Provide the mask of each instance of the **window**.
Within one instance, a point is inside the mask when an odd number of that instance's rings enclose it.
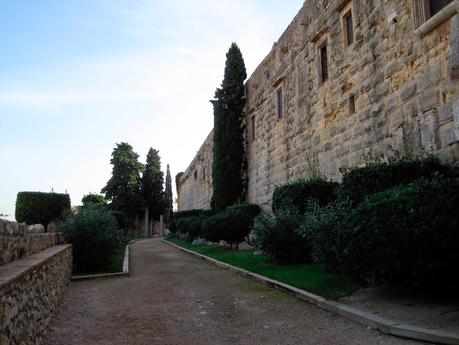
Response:
[[[454,1],[452,0],[413,0],[413,8],[414,18],[416,29],[420,26],[433,16],[439,12],[448,5]]]
[[[348,46],[352,44],[354,39],[353,28],[353,23],[352,12],[350,9],[343,17],[343,30],[345,42],[345,46]]]
[[[198,174],[197,169],[194,173],[194,179],[196,180],[198,176]]]
[[[282,119],[284,115],[284,107],[283,92],[282,87],[277,90],[277,111],[278,119]]]
[[[351,115],[355,113],[356,111],[355,99],[355,95],[351,95],[348,100],[348,111],[349,115]]]
[[[252,116],[251,119],[251,139],[252,141],[255,140],[255,124],[256,126],[255,120],[255,116]]]
[[[319,49],[319,67],[320,81],[324,82],[329,79],[328,78],[328,66],[327,49],[327,45],[325,42]]]

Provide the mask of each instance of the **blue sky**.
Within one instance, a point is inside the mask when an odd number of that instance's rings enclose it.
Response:
[[[232,41],[237,42],[242,51],[249,75],[268,52],[302,5],[303,0],[173,0],[167,1],[145,0],[20,0],[16,1],[0,0],[0,213],[14,214],[15,198],[19,190],[69,192],[73,204],[79,204],[84,193],[100,191],[111,175],[110,154],[116,142],[128,141],[144,162],[149,146],[159,150],[164,170],[169,163],[173,177],[177,172],[185,170],[212,127],[213,119],[210,99],[222,80],[226,52]]]

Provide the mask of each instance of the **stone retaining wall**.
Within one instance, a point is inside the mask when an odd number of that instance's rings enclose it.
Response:
[[[42,344],[49,322],[65,292],[71,277],[72,269],[72,245],[58,245],[0,267],[0,345],[16,345]]]
[[[18,223],[11,221],[0,219],[0,265],[5,264],[51,247],[57,245],[59,242],[59,233],[51,233],[35,232],[29,231],[27,225],[23,223]]]

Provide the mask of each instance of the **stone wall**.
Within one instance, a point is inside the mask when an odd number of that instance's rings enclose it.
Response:
[[[379,1],[306,0],[302,8],[267,56],[261,63],[246,83],[247,97],[246,117],[248,168],[248,197],[250,202],[269,207],[274,187],[308,175],[308,158],[318,157],[322,171],[331,179],[340,181],[340,168],[361,165],[364,155],[398,157],[410,153],[427,152],[436,154],[447,163],[459,167],[459,23],[456,1],[419,27],[415,23],[421,15],[414,8],[421,0],[393,0]],[[196,202],[194,192],[208,187],[195,184],[178,195],[180,210],[194,208],[209,201],[200,199]],[[352,10],[353,42],[348,45],[344,18]],[[321,56],[326,45],[327,79],[322,81]],[[209,163],[194,159],[193,170]],[[182,185],[190,184],[189,175],[182,177]],[[282,99],[282,117],[279,118],[279,99]]]
[[[42,344],[49,322],[65,292],[71,278],[72,266],[72,245],[59,245],[2,266],[0,270],[0,344],[16,345]]]
[[[178,210],[203,209],[210,209],[210,203],[212,195],[212,158],[213,136],[213,131],[211,131],[199,150],[197,154],[182,176],[180,182],[178,194]]]
[[[4,264],[54,246],[59,243],[59,233],[45,233],[40,231],[29,229],[27,225],[23,223],[18,223],[11,221],[0,219],[0,264]]]

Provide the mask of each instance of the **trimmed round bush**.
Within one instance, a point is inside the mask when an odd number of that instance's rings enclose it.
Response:
[[[93,194],[89,193],[91,194],[84,195],[81,201],[82,201],[83,205],[91,204],[106,205],[107,203],[107,201],[103,195],[97,194]]]
[[[67,213],[64,219],[59,225],[59,230],[63,232],[66,241],[73,245],[73,260],[75,272],[93,272],[102,271],[108,267],[117,247],[122,242],[121,232],[114,216],[103,207],[95,205],[89,205],[80,209],[77,214]]]
[[[336,199],[335,190],[339,184],[323,180],[315,180],[311,181],[299,180],[295,182],[280,186],[276,186],[273,194],[272,205],[273,213],[283,208],[289,208],[293,207],[298,209],[300,213],[304,213],[306,211],[308,203],[311,199],[317,200],[320,205],[325,205],[335,200]]]
[[[255,220],[254,228],[251,236],[252,242],[256,248],[262,251],[269,256],[274,261],[282,264],[293,263],[306,262],[310,261],[310,246],[308,242],[298,231],[300,227],[303,217],[297,209],[292,207],[288,208],[283,208],[277,211],[272,215],[266,212],[262,212]]]
[[[437,177],[430,180],[422,179],[407,185],[403,185],[369,196],[340,223],[338,240],[340,265],[342,270],[371,284],[391,284],[445,289],[459,287],[459,211],[459,183],[445,178]]]
[[[438,158],[432,155],[421,157],[407,157],[397,160],[371,162],[362,167],[345,168],[342,181],[338,190],[339,197],[344,199],[347,198],[351,200],[354,205],[360,203],[367,196],[396,186],[402,184],[408,184],[422,177],[429,178],[437,174],[445,176],[448,174],[449,168],[441,164]]]
[[[43,224],[46,228],[48,224],[60,218],[65,210],[70,210],[71,205],[69,194],[34,192],[19,192],[17,195],[16,204],[15,217],[18,222],[23,222],[30,225],[35,224]]]

